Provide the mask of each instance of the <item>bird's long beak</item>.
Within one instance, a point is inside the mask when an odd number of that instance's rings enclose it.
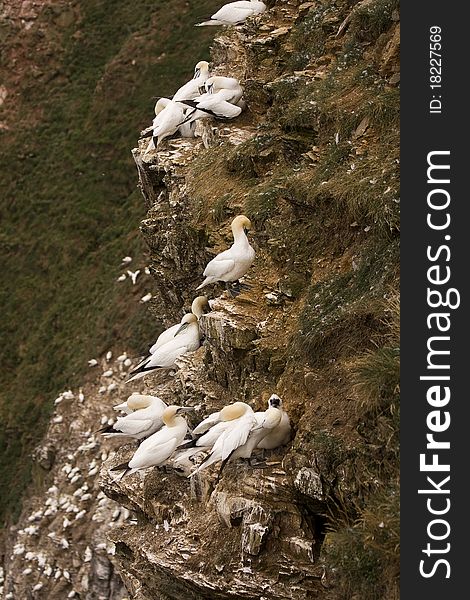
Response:
[[[196,69],[194,73],[194,75],[193,79],[197,79],[200,75],[200,69]]]
[[[244,230],[245,235],[247,235],[249,231],[246,227],[243,228]]]
[[[199,85],[198,91],[200,95],[202,95],[207,92],[207,91],[204,85],[200,86]]]
[[[188,323],[183,323],[178,329],[174,335],[174,337],[175,337],[184,330],[188,327]]]

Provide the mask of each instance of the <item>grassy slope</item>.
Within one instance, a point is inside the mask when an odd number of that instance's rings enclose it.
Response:
[[[137,225],[144,212],[140,194],[135,188],[135,169],[129,152],[140,129],[148,125],[152,116],[153,96],[169,94],[191,74],[196,59],[207,57],[213,30],[196,29],[191,25],[214,10],[218,0],[191,1],[171,0],[171,11],[161,10],[155,0],[143,0],[137,4],[132,0],[80,0],[80,19],[61,31],[54,48],[54,77],[43,63],[44,75],[35,79],[28,73],[22,82],[21,115],[40,115],[39,123],[3,134],[0,168],[2,175],[1,228],[2,268],[0,374],[0,444],[1,518],[19,509],[18,501],[30,475],[29,453],[40,438],[55,394],[83,378],[88,357],[97,356],[115,341],[140,351],[146,311],[136,300],[133,306],[123,304],[115,281],[122,256],[141,252]],[[45,9],[39,19],[50,22],[51,35],[58,36],[54,11]],[[6,43],[15,44],[15,30],[9,29]]]

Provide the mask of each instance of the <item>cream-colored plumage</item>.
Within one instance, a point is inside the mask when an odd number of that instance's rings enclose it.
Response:
[[[151,355],[160,347],[169,341],[173,338],[176,332],[180,328],[181,322],[172,326],[160,334],[155,343],[151,347],[149,351]],[[191,312],[199,319],[205,311],[209,306],[209,304],[207,296],[197,296],[193,301],[191,307]]]
[[[282,407],[282,399],[274,393],[268,400],[268,405],[280,409],[282,415],[279,424],[259,442],[257,447],[263,449],[274,449],[289,443],[291,436],[291,426],[289,417],[287,413]]]
[[[149,467],[162,465],[173,453],[176,449],[183,441],[187,432],[188,426],[185,418],[180,414],[193,409],[173,405],[166,408],[162,416],[164,426],[158,431],[142,442],[129,462],[114,467],[110,470],[125,470],[124,475],[142,469]]]
[[[257,0],[237,0],[239,1],[231,2],[223,6],[215,13],[211,16],[210,20],[198,24],[195,26],[220,25],[235,25],[244,22],[248,17],[260,14],[266,10],[266,6],[264,2]]]
[[[234,118],[240,114],[245,104],[242,100],[243,93],[243,89],[238,80],[230,77],[214,76],[207,79],[205,83],[206,92],[192,100],[183,101],[189,108],[186,114],[185,122],[190,123],[195,120],[212,117],[229,119]]]
[[[163,424],[163,415],[167,405],[159,398],[155,396],[135,394],[129,397],[127,401],[127,407],[131,412],[123,417],[118,417],[115,423],[100,430],[104,437],[129,437],[135,439],[143,439],[151,435],[160,429]]]
[[[267,435],[280,423],[282,415],[279,409],[270,406],[266,411],[257,413],[249,412],[246,413],[236,421],[236,425],[222,433],[213,446],[210,456],[198,467],[197,471],[201,471],[216,462],[232,461],[238,458],[250,458],[253,451],[262,439]]]
[[[209,262],[204,271],[205,280],[197,289],[216,282],[221,281],[228,283],[232,282],[236,282],[248,271],[254,260],[255,256],[255,252],[249,243],[244,229],[251,229],[251,223],[247,217],[243,215],[238,215],[232,222],[231,226],[234,238],[234,242],[231,248],[219,254]]]
[[[201,452],[209,452],[222,434],[229,429],[235,427],[238,420],[246,414],[253,413],[251,407],[247,404],[243,402],[236,402],[225,407],[220,411],[210,415],[205,419],[193,430],[192,434],[195,438],[188,449],[183,451],[175,457],[175,467],[179,462],[183,462],[192,456]]]
[[[200,95],[200,90],[204,85],[206,81],[210,76],[209,67],[209,63],[206,61],[200,61],[195,65],[194,77],[176,91],[173,97],[173,101],[191,100]]]
[[[161,368],[171,368],[175,366],[176,359],[183,354],[194,351],[200,347],[200,336],[197,317],[193,313],[189,313],[184,316],[178,329],[172,338],[147,357],[134,369],[130,373],[131,377],[125,382],[128,383],[134,380],[145,376]]]

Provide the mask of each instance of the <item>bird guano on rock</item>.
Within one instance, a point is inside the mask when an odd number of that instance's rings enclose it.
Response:
[[[98,431],[106,438],[128,437],[139,440],[148,437],[160,429],[163,424],[163,415],[167,406],[159,397],[147,395],[133,394],[126,401],[127,408],[130,412],[125,417],[118,417],[116,421],[113,425],[108,425]]]
[[[152,354],[160,347],[169,341],[173,338],[176,332],[180,327],[181,323],[177,323],[161,333],[154,344],[151,347],[149,351]],[[207,296],[197,296],[193,301],[191,307],[191,312],[199,319],[210,308],[209,303]]]
[[[229,3],[223,6],[215,13],[211,16],[210,20],[195,25],[197,26],[222,25],[236,25],[242,23],[249,17],[263,13],[267,8],[264,2],[256,0],[241,0]]]
[[[176,359],[183,354],[197,350],[200,345],[200,335],[197,316],[192,313],[187,313],[183,318],[172,339],[162,345],[152,354],[139,363],[130,373],[131,377],[125,382],[127,383],[147,375],[160,369],[166,369],[174,367]]]
[[[142,442],[129,462],[121,464],[111,468],[111,471],[125,470],[122,477],[126,475],[145,468],[153,466],[160,466],[170,457],[176,449],[183,441],[186,435],[188,428],[187,420],[181,414],[194,410],[192,408],[182,407],[171,405],[164,410],[162,417],[164,425],[161,429]]]
[[[249,287],[240,283],[239,279],[244,276],[249,269],[253,262],[255,257],[255,252],[249,243],[246,233],[251,227],[251,222],[245,215],[239,215],[232,222],[231,227],[233,234],[234,242],[229,249],[219,254],[208,263],[203,273],[205,279],[202,284],[198,286],[197,291],[207,285],[220,281],[225,282],[227,289],[232,296],[240,294],[241,290]]]

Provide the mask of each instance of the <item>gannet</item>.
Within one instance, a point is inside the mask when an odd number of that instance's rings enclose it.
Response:
[[[195,98],[200,95],[200,90],[210,75],[209,70],[209,63],[206,61],[201,61],[196,64],[193,78],[177,90],[172,99],[173,101],[190,100]]]
[[[151,293],[147,293],[147,294],[143,296],[140,300],[141,303],[145,303],[149,301],[152,297],[152,295]]]
[[[282,399],[274,393],[268,400],[268,405],[272,407],[277,408],[281,411],[282,415],[279,424],[258,443],[258,448],[267,449],[275,449],[288,443],[291,435],[291,429],[289,417],[282,407]]]
[[[222,469],[228,460],[229,462],[238,458],[250,458],[253,451],[262,439],[272,431],[280,423],[282,416],[281,410],[270,405],[266,411],[254,413],[247,412],[240,418],[236,422],[235,426],[228,429],[218,438],[214,445],[211,453],[207,459],[198,467],[197,472],[204,469],[215,462],[222,461]]]
[[[165,138],[174,134],[185,121],[186,117],[186,106],[180,103],[167,98],[160,98],[157,102],[155,108],[156,115],[153,121],[151,134],[152,138],[144,154],[144,157],[153,149],[157,147]],[[147,135],[142,136],[147,138]]]
[[[229,3],[220,8],[218,11],[211,16],[210,20],[198,24],[195,26],[220,25],[235,25],[243,22],[249,17],[263,13],[266,9],[264,2],[256,0],[243,0]]]
[[[188,427],[186,419],[180,414],[194,409],[190,408],[180,407],[172,405],[166,408],[162,417],[164,424],[161,430],[155,433],[142,442],[130,461],[112,468],[111,471],[124,470],[123,476],[129,473],[152,466],[158,466],[164,463],[172,454],[175,450],[183,441],[186,435]]]
[[[132,261],[132,257],[128,256],[126,256],[122,258],[121,264],[128,264]]]
[[[205,83],[205,93],[191,100],[187,99],[180,101],[191,109],[186,112],[185,123],[189,123],[195,120],[212,117],[229,119],[234,118],[242,112],[242,107],[241,105],[243,93],[243,89],[238,80],[234,78],[228,77],[215,76],[207,79]]]
[[[154,344],[151,347],[149,351],[152,355],[159,347],[171,340],[180,326],[180,323],[177,323],[161,333]],[[209,306],[209,304],[207,296],[197,296],[193,301],[191,307],[191,312],[199,319]]]
[[[162,417],[167,405],[159,398],[155,396],[134,394],[128,398],[127,405],[133,412],[123,417],[118,417],[115,423],[99,430],[104,437],[130,437],[136,439],[141,439],[145,438],[159,430],[163,425]]]
[[[245,231],[251,228],[251,222],[245,215],[238,215],[232,222],[231,226],[234,238],[234,242],[231,248],[219,254],[209,262],[205,269],[203,274],[206,278],[200,286],[195,289],[200,289],[205,286],[220,281],[225,282],[227,288],[232,296],[239,294],[242,286],[240,285],[239,280],[248,270],[255,258],[255,252],[248,242]],[[229,285],[234,282],[236,285]]]
[[[193,430],[192,434],[194,439],[190,442],[182,444],[183,451],[176,455],[174,464],[182,463],[194,455],[200,452],[209,452],[222,434],[228,430],[236,427],[239,419],[248,414],[253,414],[252,408],[247,404],[243,402],[236,402],[225,407],[219,412],[213,413],[205,419]]]
[[[131,377],[125,382],[127,383],[153,372],[160,368],[170,368],[175,366],[175,361],[180,355],[197,350],[200,345],[200,335],[197,316],[192,313],[187,313],[181,321],[180,325],[172,339],[161,346],[140,363],[130,373]]]

